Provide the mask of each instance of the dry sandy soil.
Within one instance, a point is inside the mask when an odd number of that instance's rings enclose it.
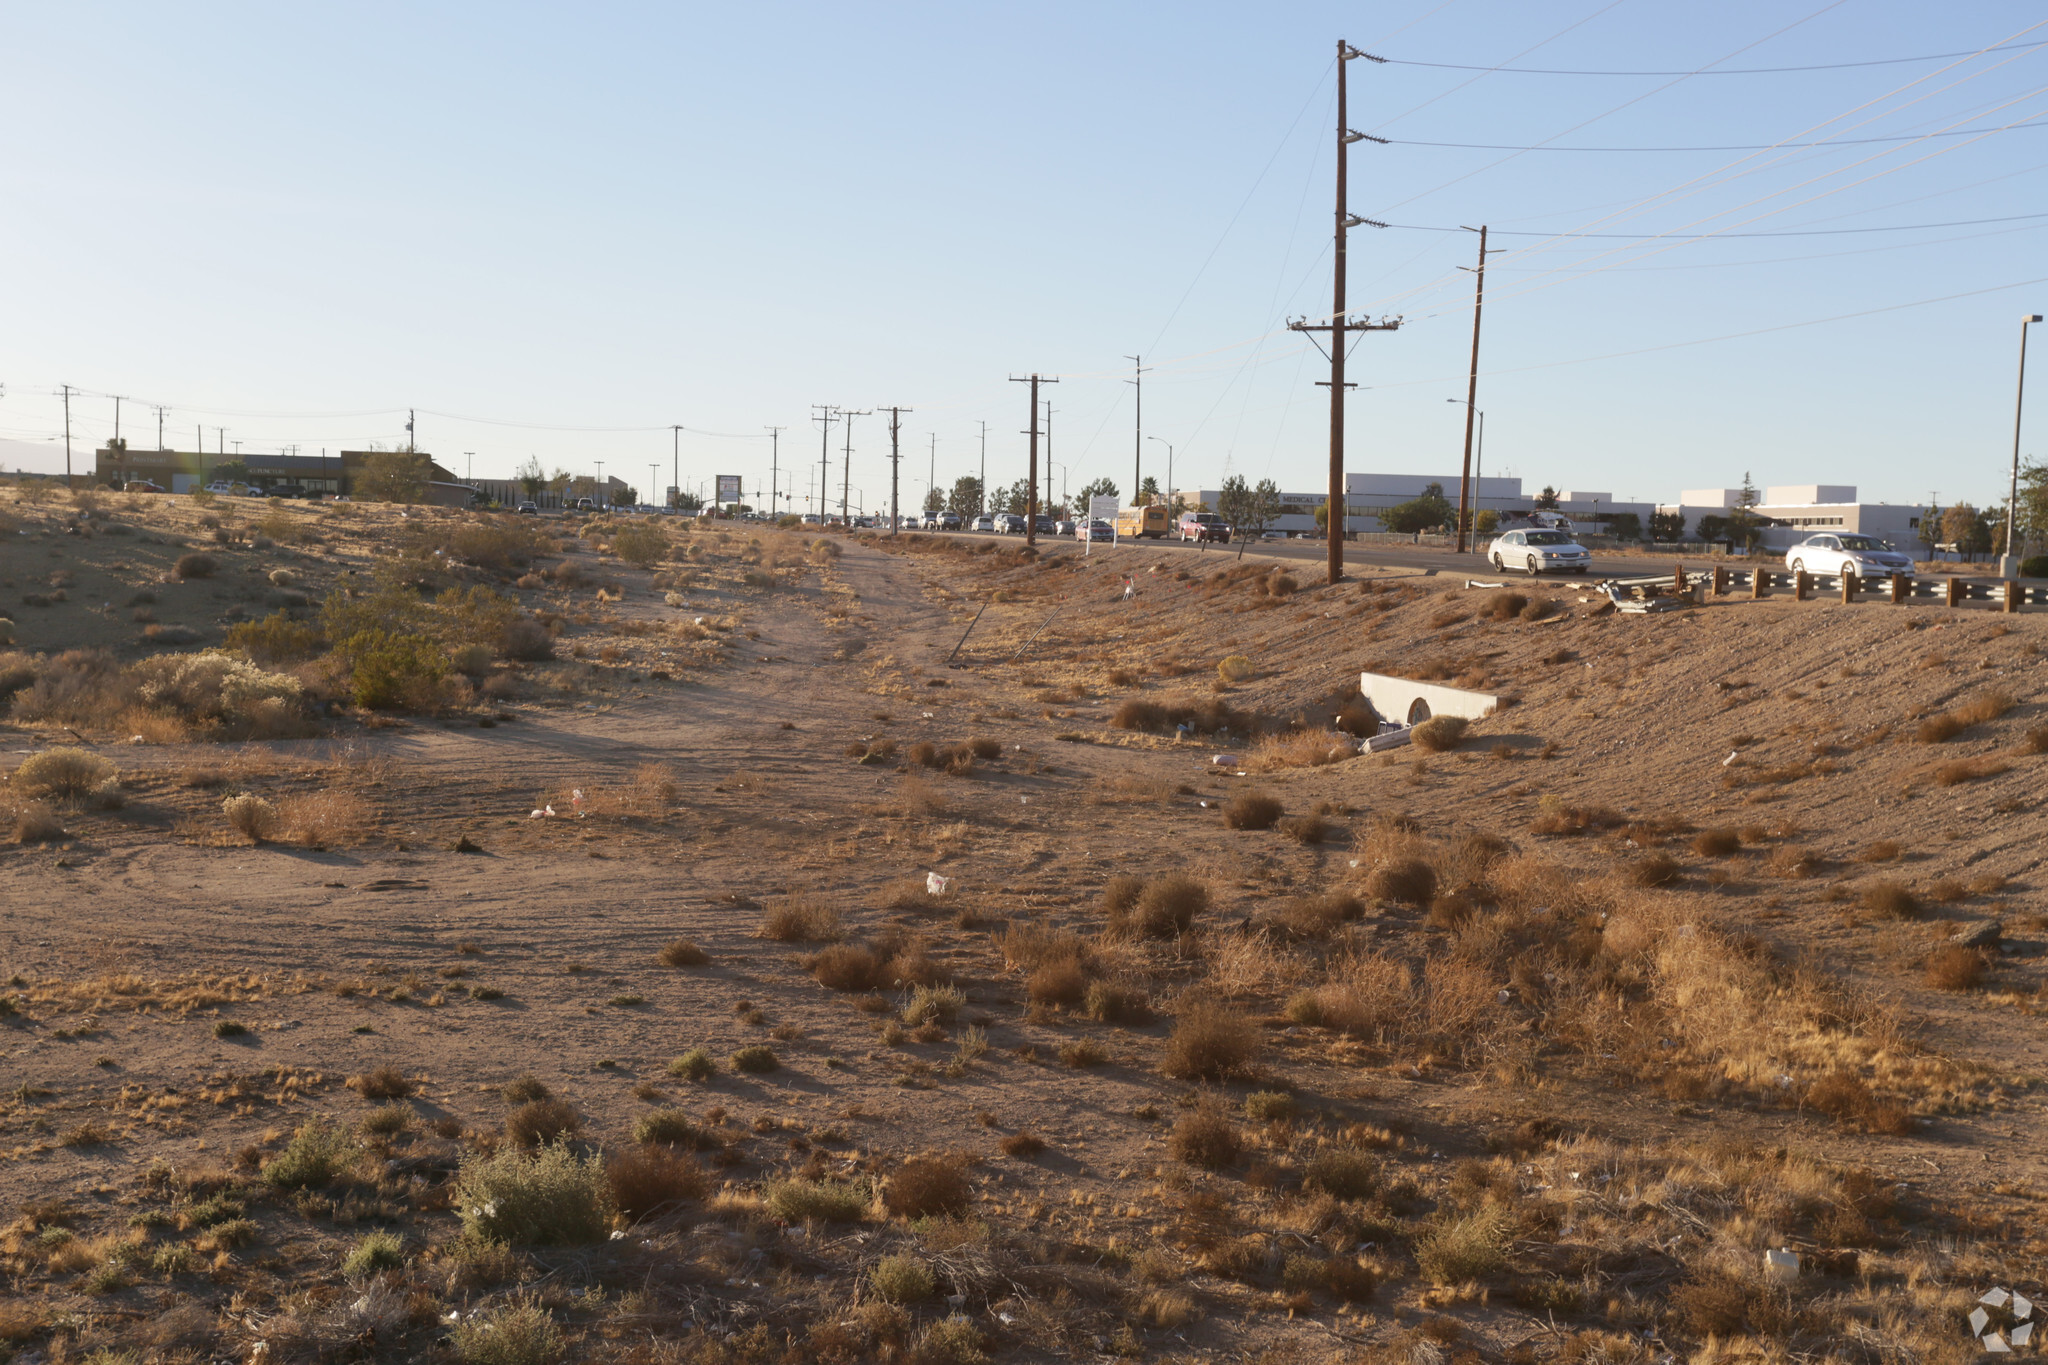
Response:
[[[430,563],[436,583],[495,582],[557,631],[555,661],[493,664],[434,715],[324,707],[310,738],[227,743],[15,718],[0,726],[1,767],[80,741],[119,766],[120,806],[55,805],[65,837],[1,847],[0,1197],[7,1212],[0,1358],[540,1360],[1169,1358],[1636,1361],[1733,1358],[1960,1361],[1976,1354],[1962,1314],[1993,1283],[2047,1295],[2044,978],[2041,615],[1724,598],[1676,615],[1604,615],[1578,585],[1511,585],[1539,606],[1406,568],[1330,587],[1257,556],[837,538],[823,549],[755,528],[692,529],[653,573],[617,561],[600,526],[536,561],[582,565],[583,582]],[[6,503],[0,598],[24,654],[102,647],[125,659],[216,644],[235,619],[307,608],[372,573],[402,536],[397,508],[255,514],[121,499],[87,522],[66,503]],[[668,1201],[610,1211],[611,1241],[556,1247],[465,1232],[464,1171],[520,1148],[521,1125],[564,1126],[568,1152],[618,1162],[667,1110],[691,1155]],[[1362,756],[1332,728],[1368,668],[1497,691],[1510,702],[1445,751]],[[823,944],[762,937],[774,914],[836,919],[820,936],[880,949],[852,991],[813,978]],[[295,1190],[272,1169],[315,1115],[354,1143],[333,1178]],[[305,819],[259,844],[230,829],[221,800],[249,792]],[[1942,742],[1920,742],[1921,722],[1990,695],[2010,705]],[[216,576],[179,582],[171,562],[210,537],[201,515],[226,523]],[[1183,707],[1198,733],[1129,728],[1134,702]],[[860,1208],[809,1218],[791,1190],[852,1191]],[[390,1257],[342,1263],[378,1229],[403,1238]],[[1261,793],[1286,814],[1270,828],[1232,827]],[[1761,1270],[1776,1247],[1803,1255],[1790,1285]],[[748,1074],[727,1059],[757,1045],[780,1065]],[[708,960],[671,967],[658,954],[681,939]],[[714,1064],[701,1080],[670,1064],[694,1048]]]

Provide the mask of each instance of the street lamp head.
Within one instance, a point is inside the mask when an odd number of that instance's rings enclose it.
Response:
[[[2043,315],[2028,315],[2023,318],[2023,323],[2038,323],[2044,320]]]

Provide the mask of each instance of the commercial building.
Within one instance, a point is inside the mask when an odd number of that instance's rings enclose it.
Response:
[[[1910,551],[1920,543],[1920,526],[1927,509],[1919,504],[1860,503],[1856,485],[1798,485],[1765,487],[1750,511],[1762,522],[1760,543],[1765,549],[1784,550],[1818,532],[1860,533]],[[1724,517],[1741,504],[1744,489],[1684,489],[1677,503],[1661,505],[1657,511],[1686,518],[1682,539],[1697,539],[1701,517]]]
[[[1395,507],[1438,491],[1455,510],[1458,502],[1459,480],[1456,474],[1355,473],[1345,475],[1346,498],[1344,524],[1348,534],[1385,532],[1383,516]],[[1634,513],[1645,528],[1653,503],[1615,500],[1609,493],[1594,491],[1571,491],[1558,494],[1555,509],[1581,528],[1596,531],[1617,513]],[[1469,508],[1475,518],[1480,511],[1491,511],[1503,519],[1536,510],[1536,496],[1525,492],[1520,477],[1489,476],[1472,480]],[[1317,536],[1316,512],[1328,501],[1325,491],[1281,494],[1283,512],[1271,528],[1295,535]],[[1215,509],[1221,496],[1220,489],[1178,490],[1176,500],[1183,506],[1203,504]]]
[[[378,452],[340,451],[330,455],[296,455],[247,452],[237,455],[167,450],[141,450],[116,446],[96,450],[94,482],[117,487],[131,481],[149,480],[174,493],[187,493],[214,481],[214,471],[221,465],[238,461],[247,472],[242,481],[260,489],[286,484],[326,498],[349,493],[364,464]],[[428,456],[428,502],[454,506],[470,505],[470,490]]]

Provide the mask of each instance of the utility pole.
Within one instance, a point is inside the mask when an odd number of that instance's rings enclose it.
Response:
[[[927,502],[929,502],[929,495],[931,490],[935,489],[935,465],[936,433],[929,433],[930,439],[930,459],[927,484],[928,490]]]
[[[1044,502],[1049,508],[1053,503],[1052,493],[1053,445],[1053,404],[1049,398],[1045,405],[1045,426],[1046,449],[1045,471],[1047,475],[1046,492]]]
[[[114,409],[114,421],[113,442],[118,444],[120,437],[120,414],[121,404],[123,400],[122,396],[113,395]]]
[[[1485,264],[1489,252],[1486,245],[1488,229],[1487,224],[1479,227],[1479,247],[1476,276],[1473,334],[1467,398],[1467,421],[1465,425],[1464,457],[1461,475],[1456,546],[1457,553],[1464,554],[1468,548],[1469,515],[1468,508],[1474,491],[1471,486],[1472,457],[1475,425],[1477,420],[1476,387],[1480,347],[1480,334],[1483,305]]]
[[[980,473],[980,496],[977,508],[977,515],[988,512],[988,506],[986,472],[986,421],[980,421],[981,468]]]
[[[1030,386],[1030,406],[1028,488],[1025,535],[1027,547],[1035,546],[1036,524],[1039,504],[1037,482],[1039,426],[1039,387],[1041,383],[1057,383],[1057,379],[1045,379],[1033,372],[1026,380],[1011,376],[1011,382],[1028,382]]]
[[[841,523],[850,525],[848,510],[848,494],[850,487],[850,463],[852,420],[857,415],[871,415],[872,410],[846,410],[842,414],[845,420],[845,439],[842,481]]]
[[[217,427],[217,455],[225,458],[225,444],[224,427]],[[239,456],[239,441],[236,448]]]
[[[890,499],[891,517],[890,534],[894,535],[900,532],[899,481],[900,459],[899,437],[901,412],[911,410],[893,406],[888,409],[890,416],[891,461],[892,465]]]
[[[464,452],[466,461],[465,472],[465,483],[473,483],[473,462],[474,452]]]
[[[830,405],[813,405],[815,412],[813,420],[821,426],[821,469],[818,509],[822,521],[823,499],[826,473],[829,469],[829,428],[837,419],[838,409]],[[810,500],[807,480],[807,509]]]
[[[409,408],[406,429],[408,433],[408,453],[417,453],[415,426],[416,415],[415,410]]]
[[[1397,329],[1401,319],[1373,323],[1368,320],[1349,321],[1346,300],[1347,264],[1347,234],[1350,227],[1362,225],[1384,228],[1387,224],[1351,215],[1348,210],[1348,146],[1361,139],[1385,144],[1387,140],[1348,129],[1347,62],[1362,55],[1377,63],[1387,60],[1364,53],[1340,39],[1338,43],[1333,292],[1332,314],[1327,324],[1312,325],[1301,319],[1288,324],[1294,331],[1330,333],[1331,397],[1327,527],[1328,533],[1328,583],[1341,581],[1344,510],[1344,398],[1348,385],[1344,377],[1348,332]]]
[[[164,419],[167,414],[168,408],[159,405],[155,410],[158,418],[158,450],[164,449]]]
[[[1141,356],[1125,356],[1134,362],[1134,379],[1127,381],[1135,385],[1136,399],[1136,408],[1134,424],[1134,472],[1130,505],[1137,505],[1141,480],[1142,456],[1142,374],[1148,371],[1141,365]],[[1340,64],[1340,108],[1341,104],[1341,68]]]
[[[771,515],[774,511],[776,500],[779,495],[779,432],[787,428],[779,426],[770,426],[766,428],[771,432],[771,484],[769,492],[769,504]]]
[[[679,436],[681,428],[679,424],[672,424],[672,489],[668,502],[672,510],[679,503],[681,490],[679,475]]]
[[[2023,408],[2027,334],[2029,325],[2043,321],[2042,315],[2024,315],[2022,323],[2018,385],[2015,412],[2015,430],[2011,482],[2006,520],[2006,561],[2001,563],[2001,576],[2011,579],[2019,576],[2019,563],[2015,533],[2018,513],[2017,496],[2017,482],[2019,469]]]
[[[75,491],[75,484],[72,468],[72,457],[69,400],[71,385],[62,385],[63,393],[65,432],[66,473],[67,491]]]

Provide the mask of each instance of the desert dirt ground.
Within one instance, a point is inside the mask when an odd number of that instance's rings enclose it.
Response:
[[[581,1359],[1150,1358],[1378,1359],[1969,1358],[1968,1303],[1994,1283],[2036,1287],[2048,1262],[2042,664],[2048,617],[1918,606],[1720,599],[1678,614],[1615,616],[1573,583],[1483,589],[1397,565],[1331,587],[1258,554],[833,538],[754,586],[736,568],[765,530],[691,529],[652,571],[610,557],[600,528],[540,560],[585,565],[586,581],[482,575],[555,621],[555,661],[503,664],[440,715],[325,709],[309,738],[227,743],[10,719],[2,765],[78,743],[118,764],[123,803],[60,809],[65,836],[0,848],[0,964],[14,1008],[0,1023],[0,1199],[10,1212],[0,1353],[49,1362],[119,1348],[168,1359],[477,1358],[447,1316],[541,1305]],[[280,593],[262,574],[287,566],[305,604],[376,565],[393,510],[362,509],[315,541],[229,542],[217,578],[177,582],[168,561],[205,535],[189,512],[130,505],[131,536],[66,536],[68,509],[17,504],[0,565],[8,594],[65,597],[9,607],[20,652],[203,648]],[[517,1145],[512,1111],[544,1094],[577,1151],[627,1151],[649,1114],[687,1114],[701,1185],[597,1245],[480,1257],[454,1190],[463,1164]],[[1439,678],[1507,701],[1447,749],[1359,756],[1340,730],[1362,669]],[[359,1133],[355,1164],[316,1199],[263,1177],[313,1115]],[[221,819],[224,795],[347,797],[348,819],[254,843]],[[916,1155],[952,1163],[967,1193],[926,1213],[891,1209],[889,1191]],[[874,1201],[852,1221],[779,1213],[774,1182],[852,1183]],[[378,1228],[405,1239],[386,1312],[342,1258]],[[816,965],[828,938],[876,949],[882,975],[834,990]],[[888,1254],[930,1265],[930,1293],[887,1304],[873,1269]],[[1249,1040],[1189,1062],[1175,1039],[1215,1016]],[[1994,694],[2004,703],[1942,742],[1921,742],[1921,722]],[[1115,903],[1177,874],[1197,886],[1132,924]],[[230,1198],[254,1226],[226,1246],[192,1210]],[[762,937],[777,909],[837,919],[805,940]],[[1781,1245],[1807,1257],[1791,1289],[1757,1269]],[[778,1067],[746,1074],[725,1059],[760,1044]],[[696,1080],[670,1062],[699,1047],[716,1065]],[[672,967],[659,954],[682,939],[707,960]],[[1285,815],[1239,829],[1254,794]],[[129,597],[165,626],[138,639]]]

